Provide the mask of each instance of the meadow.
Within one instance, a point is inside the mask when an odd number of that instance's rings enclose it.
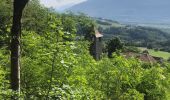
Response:
[[[148,51],[150,55],[157,57],[161,57],[167,60],[170,58],[170,53],[168,52],[161,51],[157,51],[152,49],[142,48],[144,47],[139,47],[139,49],[143,51],[146,50]]]

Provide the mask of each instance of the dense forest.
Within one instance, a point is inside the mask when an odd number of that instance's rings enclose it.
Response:
[[[81,13],[75,15],[75,14],[69,12],[61,14],[56,12],[52,9],[47,8],[40,4],[38,0],[30,0],[25,7],[21,20],[22,28],[20,42],[20,67],[20,89],[16,92],[11,85],[11,63],[10,59],[11,53],[11,42],[12,38],[11,34],[13,11],[13,2],[10,0],[0,0],[0,100],[15,100],[19,99],[24,100],[170,100],[170,64],[167,62],[161,63],[147,63],[133,57],[128,59],[121,54],[123,47],[123,43],[117,38],[109,41],[104,45],[107,45],[100,60],[96,60],[90,55],[89,48],[91,44],[91,36],[94,35],[94,27],[98,26],[96,20]],[[165,39],[161,37],[167,37],[169,35],[155,31],[155,30],[141,28],[130,30],[136,32],[145,30],[145,32],[149,31],[157,32],[156,36],[152,38],[155,38],[163,40]],[[140,36],[137,33],[134,35],[137,40],[139,36],[151,40],[153,39],[147,35],[145,37],[145,33]],[[122,33],[121,31],[125,31],[128,35],[130,33],[128,29],[126,30],[123,29],[120,31],[116,29],[113,31],[117,34]],[[105,32],[113,29],[106,29]],[[109,57],[106,55],[109,51]],[[127,35],[121,35],[126,37]]]

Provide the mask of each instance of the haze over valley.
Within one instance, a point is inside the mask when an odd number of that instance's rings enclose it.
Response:
[[[98,17],[110,19],[115,20],[120,22],[129,23],[146,23],[144,24],[153,23],[160,24],[164,23],[165,24],[169,24],[170,22],[170,15],[169,11],[170,7],[170,1],[168,0],[88,0],[86,1],[81,3],[73,6],[71,8],[65,9],[75,12],[82,12],[89,15],[93,17]]]

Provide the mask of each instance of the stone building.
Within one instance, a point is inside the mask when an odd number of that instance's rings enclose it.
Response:
[[[90,47],[90,52],[92,56],[93,56],[95,60],[100,60],[102,53],[103,46],[102,43],[102,39],[103,35],[97,30],[95,30],[95,33],[92,38],[92,43]]]

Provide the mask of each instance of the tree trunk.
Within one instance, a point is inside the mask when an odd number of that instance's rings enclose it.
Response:
[[[19,60],[20,56],[20,43],[21,27],[21,21],[23,9],[24,9],[26,4],[27,4],[28,0],[14,0],[13,7],[14,7],[13,14],[13,23],[11,31],[11,88],[12,90],[20,92],[20,58]]]

